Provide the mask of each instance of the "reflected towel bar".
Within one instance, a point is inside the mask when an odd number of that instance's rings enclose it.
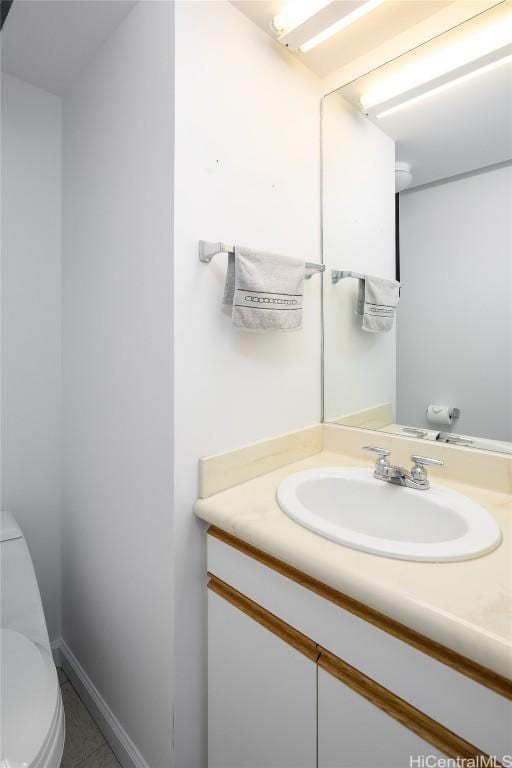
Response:
[[[365,279],[365,275],[355,272],[348,270],[331,270],[331,278],[334,285],[342,279],[346,278]]]
[[[199,260],[204,263],[209,263],[214,256],[219,253],[223,253],[234,254],[235,250],[233,245],[229,245],[223,242],[212,242],[200,240],[199,243]],[[312,262],[305,262],[306,273],[305,278],[308,279],[315,273],[320,273],[325,271],[325,265]]]
[[[366,275],[356,272],[349,270],[331,270],[331,279],[333,284],[337,284],[341,280],[345,278],[352,278],[362,280],[366,279]],[[401,296],[402,287],[399,284],[399,295]]]

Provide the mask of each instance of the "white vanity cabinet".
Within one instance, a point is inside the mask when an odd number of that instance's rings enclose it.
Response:
[[[426,757],[477,760],[489,755],[506,764],[512,752],[512,682],[439,645],[236,538],[217,529],[208,530],[208,596],[208,692],[209,768],[405,768],[427,765]]]
[[[291,630],[282,636],[275,633],[283,630],[270,619],[267,627],[260,623],[258,614],[247,614],[242,597],[214,581],[208,594],[208,768],[410,768],[410,758],[443,757],[441,752],[319,665],[320,650],[312,643],[292,647],[298,635]]]
[[[316,768],[316,698],[317,670],[316,663],[210,589],[208,596],[208,768]]]

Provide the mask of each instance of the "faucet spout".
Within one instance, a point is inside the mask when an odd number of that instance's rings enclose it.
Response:
[[[390,465],[389,478],[389,482],[403,486],[406,486],[412,478],[411,473],[406,470],[402,467],[398,465]]]

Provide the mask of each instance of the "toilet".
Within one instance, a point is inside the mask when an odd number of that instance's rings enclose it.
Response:
[[[20,528],[10,513],[2,512],[0,525],[1,589],[0,653],[1,657],[1,698],[0,721],[1,745],[0,764],[2,768],[59,768],[64,744],[64,715],[57,673],[53,659],[37,581],[27,544]]]

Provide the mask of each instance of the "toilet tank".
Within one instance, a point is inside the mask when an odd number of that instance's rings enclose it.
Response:
[[[30,553],[22,532],[11,513],[0,512],[0,567],[1,571],[0,610],[0,626],[18,631],[34,642],[50,650],[50,646],[40,593]]]

